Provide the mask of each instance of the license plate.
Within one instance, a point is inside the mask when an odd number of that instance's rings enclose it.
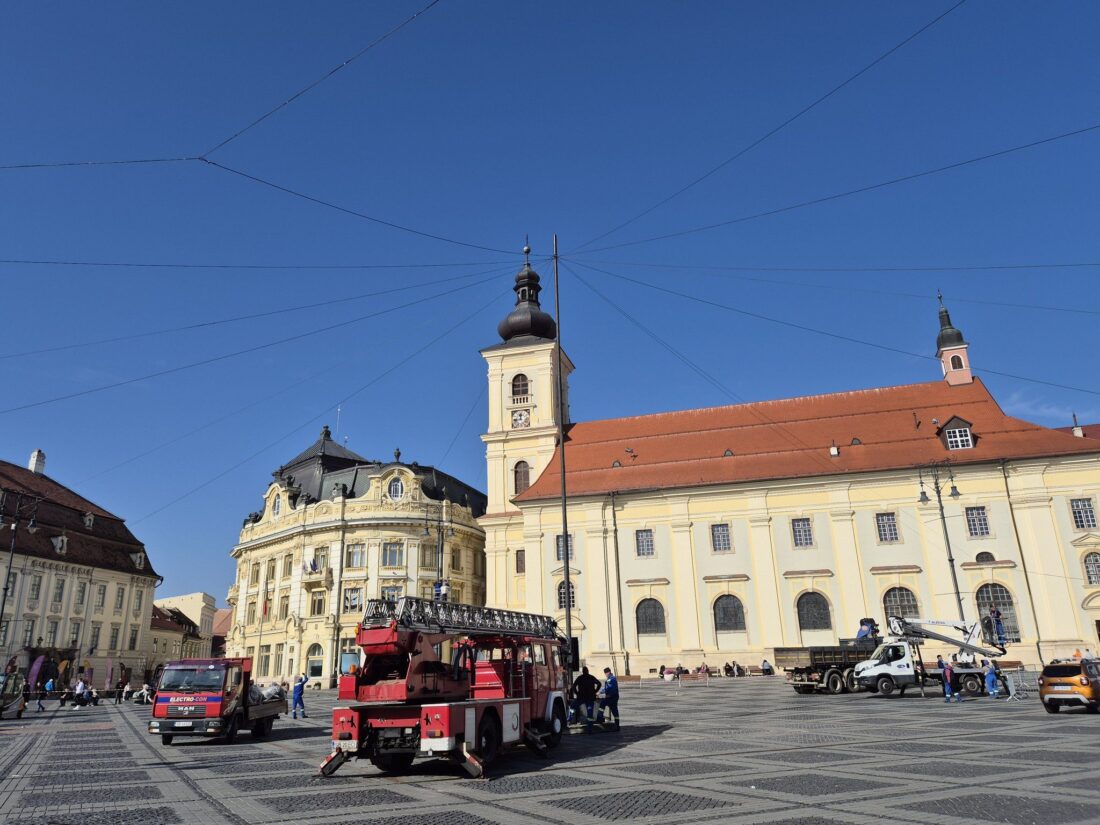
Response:
[[[188,720],[186,721],[178,721],[175,723],[175,727],[180,728],[189,728],[193,727],[193,721]]]
[[[1072,686],[1068,685],[1053,685],[1052,688],[1056,691],[1072,691]]]

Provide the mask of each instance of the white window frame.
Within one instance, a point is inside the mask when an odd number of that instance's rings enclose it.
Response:
[[[974,445],[971,430],[969,427],[958,427],[944,431],[948,450],[971,449]]]
[[[804,549],[816,547],[815,542],[813,526],[813,518],[807,516],[791,517],[792,546],[797,549]],[[804,526],[808,532],[808,541],[800,541],[799,532],[799,528]]]
[[[877,539],[879,544],[895,544],[900,542],[900,529],[898,524],[897,513],[894,511],[875,512],[875,523]]]
[[[563,562],[563,546],[562,534],[556,534],[555,541],[555,557],[558,562]],[[572,533],[570,533],[567,540],[569,561],[573,561],[576,557],[576,552]]]
[[[404,542],[398,541],[387,541],[382,544],[381,566],[388,568],[400,568],[405,566],[405,547]],[[392,560],[392,554],[396,552],[397,562]]]
[[[724,522],[710,524],[710,529],[711,551],[714,553],[720,553],[724,554],[733,552],[732,532],[729,524]],[[725,546],[720,546],[724,543]]]
[[[1097,528],[1097,520],[1094,501],[1092,497],[1078,497],[1069,500],[1071,516],[1075,530],[1091,530]],[[1074,507],[1079,503],[1083,504],[1081,508]],[[1080,514],[1081,518],[1077,518]]]
[[[983,539],[990,538],[992,534],[989,517],[988,508],[982,504],[964,508],[964,517],[968,533],[968,537],[974,539]],[[976,532],[974,531],[984,529],[984,532]],[[973,512],[974,518],[970,517]]]
[[[656,556],[654,532],[652,528],[641,528],[635,530],[635,545],[636,557],[642,559],[654,558]]]

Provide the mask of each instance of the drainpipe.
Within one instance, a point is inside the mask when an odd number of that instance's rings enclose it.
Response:
[[[1025,556],[1022,547],[1016,518],[1012,501],[1006,466],[1006,459],[1001,459],[1000,465],[1015,538],[1024,576],[1030,606],[1036,631],[1036,647],[1039,657],[1040,666],[1045,661],[1041,648],[1041,632]]]
[[[613,546],[615,565],[615,579],[617,606],[619,619],[619,628],[620,648],[623,652],[624,660],[625,675],[630,676],[629,653],[626,648],[624,627],[625,619],[623,614],[622,591],[619,542],[617,521],[616,500],[616,495],[613,490],[610,494],[613,529]]]

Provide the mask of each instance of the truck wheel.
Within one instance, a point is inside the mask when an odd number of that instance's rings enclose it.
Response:
[[[414,759],[414,754],[404,753],[381,753],[370,756],[370,761],[377,768],[385,773],[402,773],[410,767]]]
[[[231,744],[235,741],[239,727],[239,717],[235,714],[229,722],[224,733],[224,742],[227,744]]]
[[[173,736],[169,734],[162,734],[161,739],[162,745],[167,746],[171,746],[173,742]]]
[[[251,727],[251,733],[254,738],[264,738],[267,734],[267,719],[259,720],[253,723]]]
[[[849,693],[854,693],[859,691],[859,686],[854,673],[854,668],[848,668],[843,673],[843,677],[845,688]]]
[[[1052,714],[1056,714],[1061,710],[1060,705],[1049,703],[1044,702],[1043,706],[1046,712]]]
[[[836,695],[841,694],[844,690],[844,680],[842,674],[836,670],[831,670],[826,674],[825,681],[826,691],[831,695]]]
[[[270,717],[265,720],[265,725],[264,736],[269,736],[273,729],[273,725],[276,717]]]
[[[802,695],[810,694],[814,692],[814,688],[810,686],[802,685],[795,685],[794,688],[795,692]]]
[[[555,747],[560,744],[563,734],[567,726],[565,712],[561,701],[555,701],[553,707],[550,721],[549,722],[549,734],[546,738],[546,743],[548,747]]]
[[[970,675],[965,675],[961,681],[961,688],[964,693],[971,696],[978,696],[983,693],[981,681],[976,676]]]
[[[495,760],[500,747],[501,735],[499,724],[493,714],[486,711],[478,728],[477,739],[477,753],[483,764],[487,766]]]
[[[891,678],[887,676],[883,676],[878,679],[877,686],[878,692],[882,695],[887,697],[892,695],[895,688],[895,684]]]

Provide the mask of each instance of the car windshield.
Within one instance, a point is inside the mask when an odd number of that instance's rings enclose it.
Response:
[[[221,691],[224,682],[225,672],[223,668],[204,668],[188,667],[186,668],[169,668],[164,671],[160,681],[159,690],[176,692]]]

